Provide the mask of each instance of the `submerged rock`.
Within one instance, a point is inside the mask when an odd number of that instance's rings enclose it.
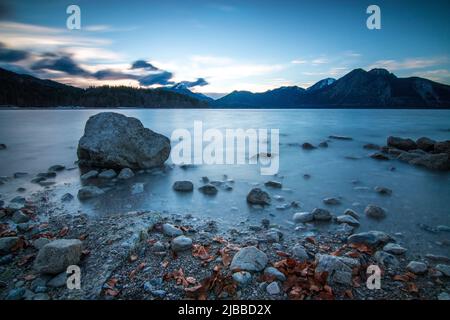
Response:
[[[436,170],[449,170],[450,168],[450,161],[449,154],[444,153],[440,153],[438,154],[428,154],[417,157],[414,158],[409,161],[409,163],[414,165],[423,166],[429,169]]]
[[[355,226],[356,227],[360,225],[359,221],[357,220],[353,217],[349,215],[341,215],[336,218],[336,221],[341,224],[341,223],[345,223],[351,226]]]
[[[358,220],[359,218],[359,214],[355,211],[351,209],[347,209],[344,211],[344,215],[348,215]]]
[[[214,185],[210,184],[206,184],[206,185],[199,187],[198,190],[202,193],[208,195],[213,195],[217,194],[218,190]]]
[[[83,200],[88,199],[102,195],[105,193],[103,190],[95,186],[86,186],[79,189],[78,194],[78,199]]]
[[[99,174],[98,171],[94,170],[91,170],[86,173],[80,176],[80,179],[84,181],[94,178],[96,178],[98,175]]]
[[[65,166],[63,165],[54,165],[48,168],[49,173],[50,172],[57,172],[61,171],[65,169]]]
[[[389,160],[389,157],[388,157],[382,153],[377,152],[372,154],[371,153],[370,157],[377,160]]]
[[[296,223],[305,223],[310,222],[314,220],[314,217],[312,213],[310,212],[298,212],[293,214],[293,221]]]
[[[253,188],[248,194],[246,199],[248,203],[256,205],[269,205],[271,201],[270,197],[268,193],[258,188]]]
[[[80,260],[82,249],[82,242],[77,239],[58,239],[60,240],[55,240],[49,243],[40,249],[34,264],[34,268],[39,272],[44,273],[57,274],[65,271],[68,266],[78,264]]]
[[[138,119],[125,116],[121,114],[112,112],[102,112],[89,118],[86,124],[84,134],[79,141],[77,153],[80,165],[105,168],[121,168],[142,169],[160,166],[166,161],[169,156],[171,148],[169,139],[144,127]]]
[[[385,217],[386,215],[386,213],[384,209],[378,206],[374,205],[368,205],[364,211],[367,216],[376,219],[380,219]]]
[[[61,201],[66,202],[71,201],[74,197],[73,195],[69,193],[65,193],[61,198]]]
[[[193,191],[193,183],[190,181],[176,181],[173,185],[173,190],[181,192],[189,192]]]
[[[331,220],[332,216],[330,212],[328,210],[319,208],[315,208],[314,210],[313,208],[312,214],[314,218],[314,220],[319,221],[327,221]]]
[[[373,189],[378,193],[384,195],[390,195],[392,194],[392,190],[386,187],[378,186],[377,186]]]
[[[276,181],[267,181],[266,183],[265,181],[265,186],[275,188],[280,188],[280,189],[282,188],[282,184],[280,182]]]
[[[323,203],[329,205],[339,205],[341,202],[339,198],[332,197],[328,197],[323,199]]]
[[[266,266],[268,262],[268,258],[266,254],[260,250],[253,246],[248,246],[250,247],[245,247],[240,249],[234,256],[231,263],[230,268],[233,271],[242,271],[258,272],[263,270]]]
[[[330,139],[343,140],[353,140],[353,138],[352,137],[344,136],[334,135],[330,135],[329,137]]]
[[[317,148],[310,143],[306,142],[302,144],[302,148],[305,150],[311,150]]]

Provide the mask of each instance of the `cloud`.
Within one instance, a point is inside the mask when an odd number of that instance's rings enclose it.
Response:
[[[156,71],[159,70],[158,68],[149,63],[144,60],[137,60],[132,63],[131,69],[144,69],[152,71]]]
[[[309,61],[305,60],[299,59],[295,59],[290,62],[293,64],[305,64]]]
[[[144,86],[159,85],[167,85],[174,84],[174,82],[170,80],[173,78],[173,73],[167,71],[163,71],[159,73],[150,74],[139,78],[138,80],[140,84]]]
[[[433,58],[407,58],[401,61],[397,60],[379,60],[374,63],[368,67],[368,69],[379,68],[383,68],[387,69],[391,71],[400,70],[415,69],[419,69],[431,67],[449,62],[447,57],[435,57]]]
[[[52,57],[46,54],[46,58],[40,60],[31,65],[31,69],[36,70],[47,70],[54,71],[63,72],[70,75],[79,76],[88,76],[91,74],[79,66],[71,57],[65,56],[54,56]]]
[[[113,80],[128,79],[132,79],[137,80],[139,77],[135,75],[130,74],[119,71],[108,69],[103,69],[105,70],[100,70],[96,72],[91,74],[91,76],[99,80]]]
[[[19,50],[8,48],[2,43],[0,41],[0,61],[7,62],[15,62],[23,60],[28,58],[29,56],[28,52],[27,52],[23,50]]]
[[[204,86],[210,84],[203,78],[198,78],[197,80],[192,82],[188,81],[183,81],[179,83],[187,87],[188,88],[190,88],[198,86]]]

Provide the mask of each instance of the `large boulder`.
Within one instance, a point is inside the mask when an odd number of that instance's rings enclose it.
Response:
[[[254,188],[248,193],[247,198],[247,202],[251,204],[260,205],[269,205],[271,201],[270,197],[268,193],[258,188]]]
[[[40,249],[35,261],[34,267],[38,272],[52,274],[57,274],[67,270],[65,269],[71,265],[75,265],[79,263],[82,251],[82,242],[77,239],[58,239],[60,240],[55,240],[47,244]]]
[[[450,158],[449,154],[444,153],[440,153],[438,154],[429,154],[418,157],[415,158],[409,161],[409,163],[414,165],[423,166],[429,169],[436,170],[449,170],[450,168]]]
[[[387,140],[387,145],[391,147],[394,147],[401,150],[407,151],[415,149],[417,149],[417,144],[411,139],[405,139],[398,137],[389,136]]]
[[[428,152],[433,150],[435,145],[436,141],[433,140],[426,137],[422,137],[418,139],[417,138],[416,143],[418,148],[424,151]]]
[[[169,156],[171,148],[169,139],[164,136],[144,127],[142,123],[136,118],[128,117],[118,113],[110,112],[102,112],[89,118],[86,124],[84,134],[79,141],[77,152],[80,166],[87,166],[118,169],[125,168],[138,169],[149,168],[162,165],[166,161]]]
[[[447,141],[436,142],[434,146],[434,152],[437,153],[446,153],[450,155],[450,140],[445,140]]]

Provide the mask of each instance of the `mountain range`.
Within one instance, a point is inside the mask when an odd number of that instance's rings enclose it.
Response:
[[[79,106],[86,107],[112,107],[175,108],[329,108],[450,108],[450,86],[418,77],[399,78],[385,69],[374,69],[367,71],[360,69],[356,69],[338,79],[326,78],[306,89],[296,86],[286,86],[260,93],[254,93],[247,91],[235,91],[219,99],[215,100],[200,93],[192,92],[185,84],[181,83],[168,87],[153,89],[138,88],[121,86],[117,87],[103,86],[83,89],[63,84],[50,80],[43,80],[29,75],[19,74],[0,68],[0,106],[35,107]]]

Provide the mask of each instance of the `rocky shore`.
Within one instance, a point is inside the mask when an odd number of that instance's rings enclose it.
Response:
[[[0,299],[20,300],[79,299],[244,299],[450,299],[450,257],[430,254],[419,255],[403,245],[401,233],[389,234],[377,230],[358,232],[362,214],[374,221],[385,219],[391,214],[380,206],[368,203],[361,212],[350,208],[343,210],[330,210],[341,203],[341,197],[326,197],[311,211],[302,210],[299,202],[281,203],[282,198],[271,191],[282,190],[283,184],[274,177],[264,182],[264,187],[251,187],[243,201],[256,208],[295,209],[289,225],[279,225],[267,217],[256,223],[244,219],[237,227],[222,229],[215,220],[202,220],[192,215],[150,211],[112,212],[108,215],[94,218],[80,212],[67,212],[59,203],[73,201],[75,196],[81,201],[103,196],[109,189],[103,186],[113,181],[118,183],[155,170],[165,170],[164,163],[171,151],[168,139],[143,127],[139,120],[110,113],[102,113],[89,120],[78,148],[79,163],[82,167],[81,186],[77,194],[66,193],[59,199],[54,199],[53,178],[71,168],[56,164],[31,178],[24,172],[18,172],[12,177],[1,177],[0,182],[7,184],[10,179],[26,177],[43,188],[37,192],[17,196],[7,201],[0,197]],[[365,145],[365,149],[376,151],[369,156],[378,160],[402,160],[411,157],[408,163],[438,170],[449,170],[449,141],[437,142],[427,138],[414,140],[388,137],[387,146]],[[229,176],[220,181],[204,177],[199,181],[177,180],[168,192],[186,193],[199,192],[205,197],[212,197],[220,192],[232,192],[235,182]],[[77,264],[81,270],[81,289],[68,290],[66,268]],[[379,266],[381,288],[373,290],[367,286],[371,265]],[[424,226],[429,231],[446,234],[450,232],[450,226]],[[301,235],[300,231],[311,230],[325,225],[330,228],[313,235]],[[388,197],[395,191],[378,185],[373,191]],[[143,193],[143,183],[133,183],[132,193]],[[351,137],[331,135],[328,139],[351,141]],[[313,144],[303,143],[304,152],[315,152]],[[329,141],[323,141],[318,147],[327,149]]]

